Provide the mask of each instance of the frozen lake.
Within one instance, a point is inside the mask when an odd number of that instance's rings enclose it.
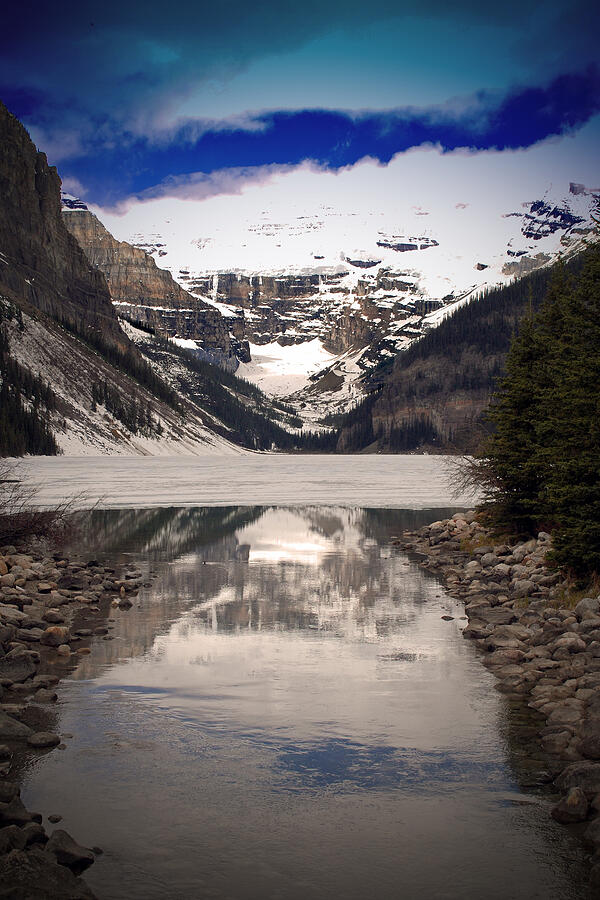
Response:
[[[104,508],[136,508],[164,506],[282,505],[290,506],[311,504],[377,508],[414,509],[471,505],[474,495],[456,495],[453,488],[452,457],[403,455],[290,455],[249,453],[236,456],[166,457],[31,458],[21,463],[23,477],[39,490],[34,501],[40,506],[52,506],[69,496],[77,496],[79,506],[99,505]]]

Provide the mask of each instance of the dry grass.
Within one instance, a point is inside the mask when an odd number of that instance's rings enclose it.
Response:
[[[564,586],[559,589],[556,596],[547,605],[554,608],[573,609],[582,599],[590,597],[594,598],[600,595],[600,576],[596,576],[583,588],[578,587],[575,581],[567,581]]]

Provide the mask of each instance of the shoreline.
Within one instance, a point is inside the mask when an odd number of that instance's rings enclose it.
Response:
[[[564,605],[568,587],[557,572],[545,564],[546,553],[551,549],[551,536],[542,532],[536,539],[508,545],[492,539],[488,531],[477,522],[475,511],[468,511],[392,539],[392,546],[420,558],[420,566],[438,576],[451,596],[464,602],[468,623],[462,637],[473,641],[482,653],[481,661],[497,678],[496,686],[508,699],[521,703],[540,714],[542,725],[532,736],[550,765],[546,782],[560,798],[551,809],[553,819],[582,833],[584,844],[591,857],[590,881],[593,887],[600,887],[600,597],[583,597],[572,606]]]
[[[464,602],[468,624],[462,633],[482,650],[481,662],[496,676],[498,689],[509,699],[537,714],[541,727],[530,727],[530,746],[540,747],[548,764],[547,778],[527,784],[524,789],[540,786],[562,795],[551,814],[561,824],[572,825],[577,837],[585,828],[584,841],[597,853],[591,860],[591,884],[600,885],[600,760],[600,599],[586,597],[572,609],[559,606],[563,586],[557,574],[546,567],[543,559],[551,544],[549,536],[511,546],[494,544],[472,511],[460,513],[390,540],[393,546],[419,559],[421,567],[438,576],[451,596]],[[112,640],[111,612],[130,609],[140,589],[154,576],[130,562],[118,569],[112,561],[101,564],[86,553],[68,556],[44,541],[34,545],[0,548],[0,883],[15,886],[14,898],[37,896],[50,900],[94,900],[95,896],[81,876],[103,850],[84,847],[60,828],[60,810],[46,810],[43,815],[27,810],[20,799],[20,784],[28,762],[51,749],[63,749],[73,736],[59,733],[55,686],[73,671],[94,640]]]
[[[29,762],[52,749],[63,750],[73,735],[60,732],[55,704],[58,698],[55,688],[62,679],[69,676],[83,656],[89,654],[92,640],[112,640],[111,612],[130,609],[141,586],[152,577],[131,564],[120,569],[87,556],[67,556],[47,541],[0,547],[0,882],[12,890],[7,896],[18,898],[38,897],[47,900],[94,900],[95,895],[80,876],[102,852],[100,847],[85,848],[60,827],[61,811],[47,810],[44,815],[26,809],[20,797],[22,776]]]

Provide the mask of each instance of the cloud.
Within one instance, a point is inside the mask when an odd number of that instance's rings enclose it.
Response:
[[[592,66],[584,71],[561,75],[545,86],[515,88],[503,95],[480,93],[445,107],[394,110],[383,113],[351,113],[333,110],[276,111],[256,114],[245,119],[214,124],[187,122],[160,141],[144,139],[128,134],[101,147],[94,140],[86,153],[65,163],[64,172],[88,185],[88,197],[103,205],[114,205],[128,195],[147,196],[153,191],[163,194],[185,189],[215,193],[220,183],[227,191],[256,173],[277,171],[279,167],[296,166],[307,160],[326,169],[339,170],[370,156],[385,165],[397,154],[426,144],[438,145],[445,152],[466,148],[471,151],[506,150],[528,147],[552,137],[570,134],[600,112],[600,71]],[[228,180],[223,174],[225,169],[234,172]]]
[[[59,4],[8,3],[3,11],[3,32],[7,37],[0,60],[0,96],[19,117],[47,132],[54,129],[98,132],[102,141],[102,127],[120,139],[129,140],[129,136],[150,138],[173,122],[186,97],[206,96],[248,68],[255,60],[275,59],[285,74],[286,55],[312,42],[332,35],[352,37],[382,24],[397,38],[398,55],[407,56],[406,79],[417,84],[436,64],[439,48],[457,41],[457,32],[487,26],[486,52],[492,57],[500,47],[513,46],[519,62],[549,73],[566,69],[566,62],[576,58],[581,65],[596,58],[597,11],[582,0],[550,0],[541,7],[538,0],[509,0],[492,6],[469,0],[424,0],[420,4],[399,0],[353,0],[306,0],[302,3],[281,4],[278,0],[263,0],[259,5],[237,0],[220,3],[150,0],[143,2],[64,0]],[[418,48],[409,54],[402,41],[407,22],[418,22]],[[377,37],[359,62],[366,72],[380,50]],[[268,108],[269,85],[264,83],[255,106]],[[346,64],[343,49],[329,59],[332,70]],[[471,90],[481,86],[479,64],[473,61]],[[432,22],[442,27],[432,45]],[[454,65],[468,65],[468,60],[454,60]],[[507,70],[505,84],[513,79]]]
[[[254,167],[240,167],[217,170],[209,174],[198,172],[175,176],[169,176],[160,183],[138,193],[135,198],[139,202],[169,197],[192,201],[201,201],[221,195],[240,195],[249,185],[264,185],[277,176],[289,174],[297,166],[276,164]],[[112,215],[122,215],[129,209],[132,198],[128,197],[109,210]],[[80,190],[87,190],[79,183]]]

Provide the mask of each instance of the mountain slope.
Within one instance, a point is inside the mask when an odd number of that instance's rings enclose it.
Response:
[[[367,449],[388,452],[401,452],[424,449],[430,452],[472,452],[476,447],[482,434],[483,418],[498,380],[504,372],[504,365],[511,339],[522,318],[541,304],[554,273],[553,266],[536,271],[510,284],[482,293],[459,308],[387,365],[381,366],[371,374],[371,393],[343,422],[337,448],[341,453]],[[565,263],[566,271],[575,272],[582,267],[587,253],[585,249]]]
[[[62,203],[63,219],[67,228],[76,239],[92,266],[100,270],[106,278],[113,303],[123,315],[152,326],[160,334],[195,340],[213,361],[236,367],[235,351],[242,351],[243,357],[247,356],[236,340],[232,342],[227,321],[215,307],[190,294],[175,281],[167,270],[158,267],[154,259],[143,250],[125,242],[115,240],[94,214],[81,202],[63,194]]]
[[[0,102],[0,293],[52,316],[61,318],[101,333],[109,343],[123,345],[123,336],[112,309],[110,295],[103,275],[91,266],[77,242],[65,227],[60,214],[60,180],[55,168],[48,166],[45,154],[38,151],[21,123]]]

